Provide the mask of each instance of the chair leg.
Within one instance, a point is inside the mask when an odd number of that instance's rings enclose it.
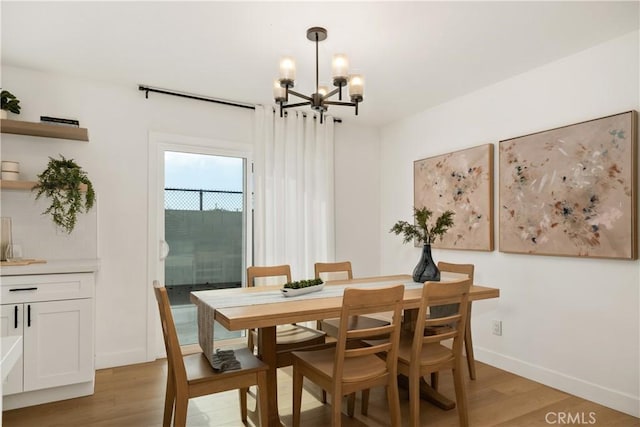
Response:
[[[387,396],[390,414],[390,420],[392,426],[401,426],[401,416],[398,385],[396,378],[392,378],[387,388]],[[366,390],[367,394],[367,401],[368,399],[368,394],[369,390]],[[364,391],[363,393],[363,403],[364,401]]]
[[[186,420],[188,404],[188,398],[183,396],[176,396],[175,410],[174,419],[174,427],[186,427]]]
[[[175,389],[173,381],[173,374],[170,368],[169,370],[167,380],[167,385],[166,390],[164,411],[163,420],[163,427],[170,427],[175,403]]]
[[[297,368],[294,361],[293,372],[293,418],[292,423],[293,427],[299,427],[300,425],[301,399],[302,401],[303,376]]]
[[[410,417],[410,427],[419,427],[420,423],[420,376],[413,375],[409,375],[409,395]]]
[[[361,411],[362,415],[368,415],[368,411],[369,401],[370,390],[368,389],[364,389],[366,390],[362,390],[362,394]]]
[[[332,427],[341,427],[342,398],[343,396],[339,393],[333,393],[332,396],[332,424],[331,422]]]
[[[474,380],[476,379],[476,374],[475,363],[471,331],[471,302],[468,305],[468,314],[464,340],[466,356],[469,373],[471,379]]]
[[[267,385],[267,380],[266,371],[261,371],[263,372],[258,372],[257,377],[258,389],[256,406],[259,407],[259,417],[261,426],[267,426],[269,421],[268,406],[268,394],[266,393]]]
[[[327,394],[326,390],[323,389],[322,392],[322,398],[321,400],[323,404],[326,404],[327,402]]]
[[[467,401],[466,394],[466,390],[464,384],[462,370],[462,362],[459,360],[453,370],[454,385],[456,396],[456,404],[458,412],[459,418],[459,425],[462,427],[469,427],[468,414]]]
[[[240,410],[241,414],[241,421],[245,422],[246,424],[247,418],[247,396],[248,388],[240,388],[239,391]]]

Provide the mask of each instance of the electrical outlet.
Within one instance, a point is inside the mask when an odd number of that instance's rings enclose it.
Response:
[[[502,321],[500,320],[493,320],[492,325],[492,332],[493,334],[498,336],[502,336]]]

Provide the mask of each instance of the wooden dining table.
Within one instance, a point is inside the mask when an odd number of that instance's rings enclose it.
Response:
[[[403,304],[404,311],[420,308],[422,293],[422,284],[413,282],[411,275],[392,275],[326,282],[323,290],[297,297],[283,297],[280,286],[264,286],[191,292],[191,301],[197,306],[198,316],[199,342],[206,357],[210,359],[213,354],[213,335],[214,321],[230,331],[258,329],[258,355],[269,367],[267,374],[267,393],[269,397],[268,414],[268,426],[281,426],[278,410],[277,387],[276,342],[276,326],[339,317],[341,312],[343,290],[347,287],[375,287],[405,284]],[[485,286],[473,285],[470,290],[470,301],[498,298],[500,293],[499,289]],[[467,278],[463,274],[442,272],[441,281],[445,282]],[[456,299],[444,299],[435,301],[439,304],[456,303]]]

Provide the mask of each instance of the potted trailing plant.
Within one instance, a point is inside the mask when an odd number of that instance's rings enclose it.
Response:
[[[453,220],[454,212],[450,210],[445,211],[435,220],[435,224],[429,226],[428,222],[434,213],[425,207],[419,208],[414,208],[414,212],[415,224],[411,224],[405,221],[399,221],[389,230],[397,235],[403,234],[404,238],[403,243],[407,243],[415,239],[419,243],[423,243],[423,249],[421,258],[413,272],[413,279],[415,282],[436,281],[440,281],[440,273],[432,258],[431,251],[431,244],[444,235],[448,229],[452,227],[454,223]]]
[[[76,224],[78,213],[87,212],[93,207],[95,200],[95,194],[93,186],[86,173],[73,159],[67,159],[62,154],[58,160],[51,157],[46,169],[38,176],[38,182],[32,191],[37,191],[36,200],[44,195],[51,200],[51,205],[42,214],[51,214],[53,222],[68,233],[72,232]],[[81,188],[86,185],[86,192]]]
[[[0,93],[0,117],[6,120],[7,116],[7,110],[15,114],[20,114],[20,109],[19,100],[11,93],[3,89]]]

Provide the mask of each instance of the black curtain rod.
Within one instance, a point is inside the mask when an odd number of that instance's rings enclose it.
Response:
[[[203,97],[195,95],[162,89],[155,88],[147,86],[139,85],[139,90],[145,92],[145,96],[148,100],[148,93],[151,92],[175,96],[209,102],[232,106],[242,108],[250,109],[255,110],[255,106],[247,104],[242,104],[230,101],[223,100],[212,98]]]
[[[148,98],[150,92],[158,93],[191,99],[215,103],[237,107],[255,110],[255,106],[247,104],[242,104],[230,101],[213,98],[204,97],[180,92],[157,88],[141,85],[139,85],[138,89],[145,92],[145,98],[149,99]],[[334,122],[341,123],[343,120],[333,117]]]

